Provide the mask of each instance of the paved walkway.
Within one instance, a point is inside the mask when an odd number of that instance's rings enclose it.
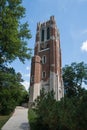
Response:
[[[28,109],[23,107],[16,107],[14,114],[12,116],[2,128],[1,130],[31,130],[29,129],[28,118]]]

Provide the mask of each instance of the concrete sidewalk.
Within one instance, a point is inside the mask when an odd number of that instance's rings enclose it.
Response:
[[[12,116],[2,128],[1,130],[30,130],[28,122],[28,109],[23,107],[16,107],[14,114]]]

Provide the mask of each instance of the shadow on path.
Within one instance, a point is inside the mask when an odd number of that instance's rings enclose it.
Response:
[[[21,129],[22,130],[29,130],[29,123],[23,122],[25,123],[22,123],[20,127]]]

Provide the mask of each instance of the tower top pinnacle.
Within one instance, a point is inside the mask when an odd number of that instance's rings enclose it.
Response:
[[[54,16],[50,16],[50,20],[55,20],[55,17]]]

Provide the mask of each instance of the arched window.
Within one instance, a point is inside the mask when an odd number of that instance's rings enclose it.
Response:
[[[47,31],[47,41],[50,37],[50,28],[48,26]]]
[[[46,55],[42,56],[42,64],[45,64],[46,62],[46,56],[44,56]]]
[[[44,41],[44,30],[42,28],[41,37],[41,41]]]

